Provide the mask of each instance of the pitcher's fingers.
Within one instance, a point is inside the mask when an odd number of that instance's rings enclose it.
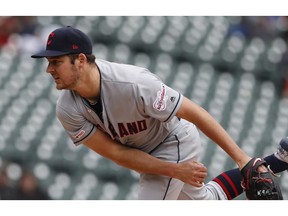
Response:
[[[196,181],[192,182],[189,184],[195,187],[202,187],[203,186],[203,182],[199,181]]]
[[[195,167],[195,170],[200,173],[205,173],[203,174],[207,173],[208,170],[207,169],[205,166],[199,166]]]

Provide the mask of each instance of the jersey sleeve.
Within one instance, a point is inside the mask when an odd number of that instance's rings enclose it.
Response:
[[[76,145],[78,145],[82,143],[89,138],[94,134],[96,130],[96,126],[91,123],[84,118],[83,116],[78,113],[74,111],[69,111],[58,105],[57,105],[56,109],[56,113],[57,117],[61,123],[68,135],[74,143]]]
[[[183,95],[178,92],[165,84],[156,76],[153,74],[148,72],[139,77],[138,86],[138,96],[142,104],[143,111],[145,114],[157,119],[163,122],[167,122],[171,120],[176,114],[181,104],[183,99]]]

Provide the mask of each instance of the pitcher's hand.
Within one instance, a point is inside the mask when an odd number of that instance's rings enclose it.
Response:
[[[189,160],[191,161],[186,161],[178,164],[178,168],[175,173],[175,178],[179,179],[184,182],[196,187],[200,187],[202,186],[204,181],[207,176],[207,169],[202,163],[195,161]]]

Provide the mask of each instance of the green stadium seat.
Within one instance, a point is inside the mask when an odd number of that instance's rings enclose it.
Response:
[[[136,53],[134,56],[134,58],[131,63],[132,64],[134,64],[138,66],[146,68],[151,70],[153,65],[152,60],[148,54],[144,53]]]
[[[141,16],[133,16],[131,17],[126,17],[126,18],[123,22],[121,28],[118,29],[117,34],[117,39],[122,43],[128,44],[134,46],[136,46],[139,35],[139,33],[142,27],[145,25],[146,21],[145,17]]]
[[[113,52],[113,61],[121,63],[130,63],[131,53],[131,51],[129,47],[125,44],[119,44],[115,46]]]
[[[217,176],[225,170],[225,166],[226,160],[228,157],[224,150],[217,146],[215,149],[213,154],[211,155],[210,156],[212,161],[207,168],[208,168],[209,171],[209,175],[207,179],[209,179],[213,178]]]
[[[112,182],[107,182],[102,185],[103,188],[102,193],[99,198],[101,200],[112,200],[116,198],[118,194],[120,189],[119,189],[118,185]]]
[[[202,106],[206,107],[206,103],[211,96],[210,95],[212,94],[214,87],[215,83],[211,81],[213,81],[217,76],[214,67],[210,64],[206,63],[202,63],[197,69],[197,76],[195,76],[195,80],[190,94],[190,98],[195,102]]]
[[[166,53],[160,53],[160,54],[156,56],[156,58],[154,72],[158,77],[160,77],[164,83],[169,83],[170,81],[170,77],[173,72],[172,70],[173,68],[173,61],[172,56]]]
[[[193,67],[190,63],[186,62],[182,62],[177,65],[177,71],[176,69],[174,76],[177,78],[174,78],[174,79],[170,85],[172,85],[170,86],[181,93],[181,94],[186,95],[187,90],[190,84],[192,79],[193,79],[193,75],[194,71]]]

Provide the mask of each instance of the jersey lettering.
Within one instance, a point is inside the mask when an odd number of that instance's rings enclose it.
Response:
[[[109,129],[115,139],[116,136],[117,138],[117,134],[113,126],[110,122],[109,120]]]
[[[127,123],[127,127],[130,134],[134,134],[138,133],[138,128],[136,122],[131,122],[133,123]]]
[[[124,123],[118,123],[118,127],[120,135],[120,137],[128,136],[129,134],[127,129],[125,128]]]
[[[141,120],[143,121],[137,121],[138,126],[139,130],[139,132],[143,131],[147,129],[147,125],[145,120]]]
[[[126,123],[118,123],[118,128],[120,135],[120,137],[128,136],[129,135],[133,135],[143,131],[147,129],[147,124],[145,120],[141,120],[141,121]]]

